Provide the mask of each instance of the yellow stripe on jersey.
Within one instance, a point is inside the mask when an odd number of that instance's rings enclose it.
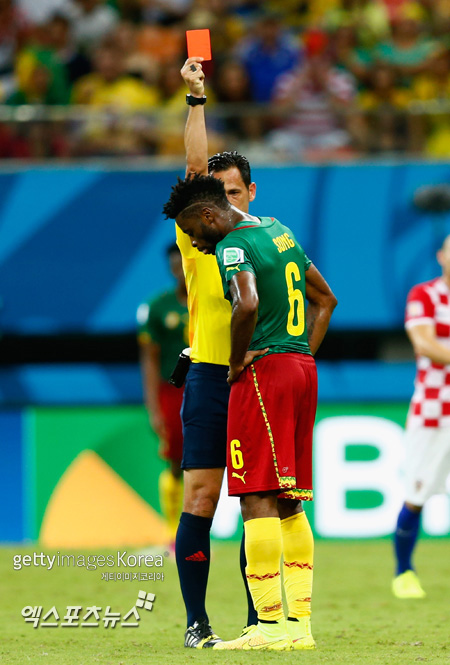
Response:
[[[224,297],[222,282],[216,260],[214,255],[205,255],[192,246],[190,238],[176,226],[177,243],[181,252],[188,296],[189,326],[189,337],[191,349],[191,361],[196,362],[203,362],[228,366],[230,353],[230,332],[231,310],[230,304]]]

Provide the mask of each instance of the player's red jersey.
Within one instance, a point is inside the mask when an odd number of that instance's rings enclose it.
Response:
[[[437,427],[450,426],[450,365],[443,365],[435,363],[425,356],[417,356],[417,372],[415,382],[415,389],[411,402],[408,417],[408,427]],[[437,339],[443,345],[450,348],[450,290],[442,278],[438,278],[431,281],[420,284],[412,288],[407,299],[405,322],[406,329],[423,324],[430,324],[434,326]]]

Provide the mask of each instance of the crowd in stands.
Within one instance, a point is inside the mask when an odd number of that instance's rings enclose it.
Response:
[[[450,158],[450,0],[0,0],[0,158],[26,159],[164,155],[170,158],[184,155],[183,131],[186,114],[185,87],[179,73],[186,56],[185,29],[210,28],[214,60],[204,63],[207,80],[207,116],[211,150],[239,149],[253,161],[288,161],[341,159],[370,154],[405,154]]]

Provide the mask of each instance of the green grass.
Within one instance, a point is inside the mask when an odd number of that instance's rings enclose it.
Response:
[[[164,565],[165,581],[101,581],[101,570],[87,571],[83,568],[57,568],[50,571],[34,567],[15,571],[12,566],[12,554],[32,552],[31,548],[0,548],[0,662],[10,665],[42,664],[47,665],[174,665],[189,663],[222,663],[240,665],[244,663],[286,663],[292,661],[311,664],[356,665],[360,663],[406,665],[424,662],[450,665],[450,606],[449,597],[450,561],[448,540],[428,541],[423,540],[417,550],[417,565],[428,596],[423,601],[398,601],[391,596],[390,585],[393,562],[390,542],[386,541],[350,543],[318,542],[316,546],[315,575],[313,606],[313,633],[319,646],[316,652],[259,653],[196,651],[182,648],[185,617],[174,562],[166,560]],[[78,628],[35,629],[23,620],[20,610],[27,605],[42,605],[46,611],[55,604],[62,616],[67,605],[102,606],[111,605],[113,611],[124,613],[133,606],[139,589],[155,592],[156,600],[152,612],[141,611],[140,628]],[[209,589],[208,606],[211,622],[216,632],[228,640],[237,636],[245,622],[244,594],[238,567],[238,546],[216,544],[214,548]]]

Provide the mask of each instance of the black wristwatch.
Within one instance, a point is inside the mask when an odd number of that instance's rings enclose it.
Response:
[[[204,105],[206,102],[207,98],[204,94],[202,97],[195,97],[191,94],[187,94],[186,97],[186,101],[187,105],[191,106]]]

